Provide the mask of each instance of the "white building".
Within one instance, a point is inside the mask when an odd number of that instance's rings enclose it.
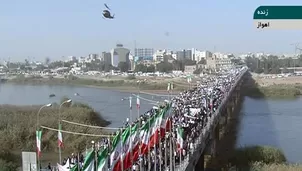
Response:
[[[68,62],[76,61],[78,59],[74,56],[68,56],[67,60],[65,61]]]
[[[164,61],[164,54],[165,56],[167,51],[165,50],[156,50],[154,54],[153,55],[153,60],[156,61],[161,62],[159,61]]]
[[[205,59],[211,57],[212,55],[213,54],[209,51],[200,51],[196,50],[195,53],[195,61],[198,63],[203,57]]]
[[[85,63],[85,57],[79,57],[79,58],[78,62],[82,64]]]

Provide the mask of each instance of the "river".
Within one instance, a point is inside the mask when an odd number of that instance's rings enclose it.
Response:
[[[237,146],[256,145],[268,145],[277,147],[283,150],[289,163],[302,163],[302,150],[301,146],[302,138],[302,98],[287,100],[276,100],[254,99],[249,98],[245,97],[243,105],[241,112],[242,116],[238,135]]]
[[[137,118],[138,114],[136,107],[136,99],[134,96],[132,99],[132,112],[130,112],[130,104],[129,100],[121,100],[129,97],[132,93],[122,92],[107,89],[93,88],[88,87],[55,85],[50,86],[46,85],[26,85],[4,84],[0,84],[0,104],[27,105],[41,105],[55,102],[59,104],[63,97],[67,97],[71,99],[76,102],[84,103],[89,105],[102,115],[105,120],[111,121],[110,127],[118,127],[122,125],[124,121],[128,118],[130,119],[130,113],[133,119]],[[141,105],[140,114],[152,108],[153,105],[148,101],[140,100]],[[157,97],[153,97],[148,95],[140,95],[143,97],[156,101],[161,101],[165,100]],[[50,94],[55,94],[55,97],[49,97]],[[81,96],[74,96],[76,92]]]
[[[241,112],[242,116],[239,133],[238,134],[237,146],[254,145],[269,145],[277,147],[283,150],[289,162],[302,162],[302,150],[301,146],[302,138],[301,133],[302,135],[302,98],[290,100],[269,100],[245,98]],[[45,104],[55,102],[59,103],[62,97],[66,96],[75,101],[86,103],[93,107],[96,111],[100,112],[105,119],[112,122],[110,127],[120,127],[132,112],[132,118],[137,118],[136,99],[133,97],[133,109],[130,113],[129,106],[129,101],[120,99],[130,96],[130,93],[116,91],[112,90],[86,87],[71,86],[23,85],[0,84],[0,104],[29,105],[40,104]],[[152,103],[142,100],[141,101],[141,114],[152,107]],[[141,96],[152,100],[152,96],[144,95]],[[155,101],[164,100],[163,98],[159,98],[153,97]],[[57,96],[49,99],[49,94],[54,94]],[[75,93],[79,93],[81,96],[74,96]]]

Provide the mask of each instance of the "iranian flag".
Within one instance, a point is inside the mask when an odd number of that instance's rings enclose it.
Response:
[[[124,153],[128,150],[129,146],[130,145],[126,143],[129,138],[130,132],[130,127],[126,128],[121,135],[120,141],[118,143],[115,149],[115,153],[112,164],[111,164],[113,171],[118,171],[122,170],[122,165]]]
[[[178,150],[182,150],[184,146],[184,132],[183,128],[179,127],[177,129],[177,146]]]
[[[91,149],[85,157],[84,162],[82,169],[84,171],[94,171],[95,165],[95,150],[93,149]]]
[[[58,145],[59,147],[63,147],[63,139],[61,129],[61,124],[59,124],[58,137]]]
[[[39,158],[41,155],[41,145],[42,131],[40,130],[38,131],[37,129],[36,134],[36,144],[37,148],[36,146],[37,150],[37,154]]]
[[[108,164],[107,166],[108,162],[107,163],[108,155],[108,147],[103,148],[99,153],[98,156],[98,163],[97,167],[98,165],[97,171],[107,171],[108,169]]]
[[[160,130],[160,135],[162,139],[164,137],[166,132],[170,131],[172,126],[171,127],[172,122],[170,117],[165,118],[167,117],[163,117],[163,120],[161,121]],[[166,107],[166,110],[164,115],[167,116],[167,113],[169,113],[170,115],[169,110],[171,110],[172,104],[173,103],[168,103]]]
[[[150,129],[154,124],[155,120],[155,116],[152,116],[152,117],[148,119],[146,123],[141,127],[140,131],[139,136],[141,140],[141,146],[140,144],[141,152],[142,154],[146,154],[148,151],[148,146],[151,135],[151,129]],[[137,159],[139,156],[139,150],[137,151],[135,151],[134,155],[134,159]]]
[[[160,132],[161,138],[164,138],[167,131],[168,132],[172,130],[172,122],[171,117],[169,117],[164,120],[166,121],[162,121],[161,127],[160,128]]]
[[[159,136],[161,130],[161,126],[162,122],[165,118],[165,116],[169,108],[169,105],[168,105],[163,109],[161,109],[159,114],[157,115],[155,123],[153,127],[152,126],[152,131],[149,144],[151,148],[152,147],[156,144],[160,142],[159,141],[160,137],[159,139],[160,134]]]
[[[137,150],[139,153],[139,131],[137,123],[136,125],[131,128],[131,134],[129,139],[130,141],[130,145],[126,153],[126,155],[123,161],[124,169],[124,170],[128,169],[132,166],[132,162],[137,160],[138,159],[134,159],[134,154]]]
[[[113,139],[111,148],[112,148],[110,156],[110,165],[111,169],[114,165],[113,166],[115,159],[116,161],[119,156],[119,152],[120,148],[119,150],[120,147],[118,147],[121,137],[121,131],[118,131],[114,138]]]

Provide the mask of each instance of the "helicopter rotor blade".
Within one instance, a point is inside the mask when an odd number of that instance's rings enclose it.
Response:
[[[109,10],[111,10],[107,5],[105,2],[104,6]]]

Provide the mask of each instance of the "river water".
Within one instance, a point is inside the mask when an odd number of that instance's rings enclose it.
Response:
[[[302,150],[301,146],[302,138],[302,98],[291,100],[270,100],[245,98],[241,112],[242,116],[239,133],[238,134],[237,146],[254,145],[269,145],[277,147],[283,150],[289,162],[302,162]],[[110,127],[118,127],[122,125],[126,118],[130,118],[130,113],[132,114],[132,118],[137,118],[136,99],[133,98],[132,103],[133,109],[131,113],[129,109],[130,105],[128,100],[121,100],[122,98],[129,97],[130,93],[116,91],[105,89],[72,86],[24,85],[0,84],[0,104],[29,105],[40,105],[55,102],[59,103],[62,97],[66,96],[75,101],[86,103],[93,107],[96,111],[100,112],[105,119],[112,122]],[[149,101],[141,100],[141,113],[145,112],[153,106]],[[147,95],[143,95],[142,97],[156,101],[160,100],[161,101],[165,99],[161,98],[158,98]],[[50,94],[55,94],[56,96],[52,98],[48,98]],[[79,96],[74,96],[75,92],[81,95]]]

